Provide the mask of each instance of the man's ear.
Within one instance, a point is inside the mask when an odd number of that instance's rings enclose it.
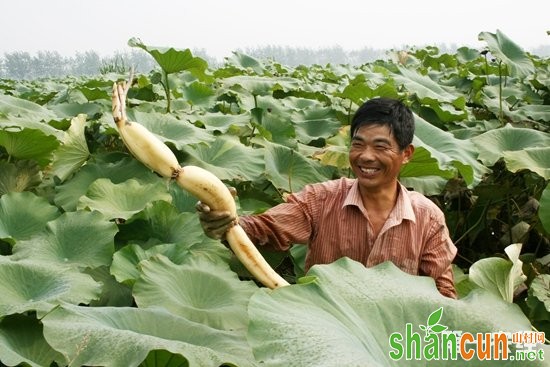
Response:
[[[412,144],[409,144],[403,151],[403,164],[405,164],[409,162],[412,157],[414,153],[415,148],[414,147]]]

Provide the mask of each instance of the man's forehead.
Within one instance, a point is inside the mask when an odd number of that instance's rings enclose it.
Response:
[[[381,124],[370,124],[368,125],[363,125],[358,128],[354,133],[354,137],[366,139],[367,138],[371,139],[385,137],[393,141],[395,139],[389,126]]]

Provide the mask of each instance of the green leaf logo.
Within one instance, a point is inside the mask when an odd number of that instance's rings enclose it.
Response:
[[[448,329],[448,327],[443,325],[439,323],[442,317],[443,307],[441,307],[430,314],[427,320],[427,325],[419,325],[419,328],[426,332],[425,339],[431,334],[435,334],[440,333]]]
[[[443,310],[443,307],[440,307],[439,309],[431,313],[429,317],[428,318],[428,324],[430,327],[438,324],[441,319]]]

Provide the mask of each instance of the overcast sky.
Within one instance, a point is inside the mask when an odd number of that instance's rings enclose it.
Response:
[[[478,39],[478,34],[483,31],[495,33],[497,28],[526,50],[543,45],[550,45],[550,37],[545,32],[550,29],[550,0],[460,0],[456,1],[432,0],[336,0],[281,0],[273,1],[251,0],[172,0],[99,0],[83,2],[76,0],[5,0],[0,7],[2,18],[0,37],[0,56],[6,52],[23,51],[34,53],[40,50],[55,50],[66,56],[93,49],[102,55],[110,55],[116,51],[128,51],[128,38],[139,37],[146,45],[205,49],[210,55],[220,59],[231,54],[233,50],[257,46],[274,45],[319,48],[339,45],[348,51],[368,47],[386,49],[412,45],[420,46],[441,44],[477,47],[484,45]]]

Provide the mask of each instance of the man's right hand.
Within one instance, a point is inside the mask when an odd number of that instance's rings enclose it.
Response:
[[[237,217],[233,215],[228,211],[212,211],[209,206],[199,201],[195,207],[198,213],[200,222],[204,232],[208,237],[219,240],[224,240],[227,231],[232,227],[238,223]]]

